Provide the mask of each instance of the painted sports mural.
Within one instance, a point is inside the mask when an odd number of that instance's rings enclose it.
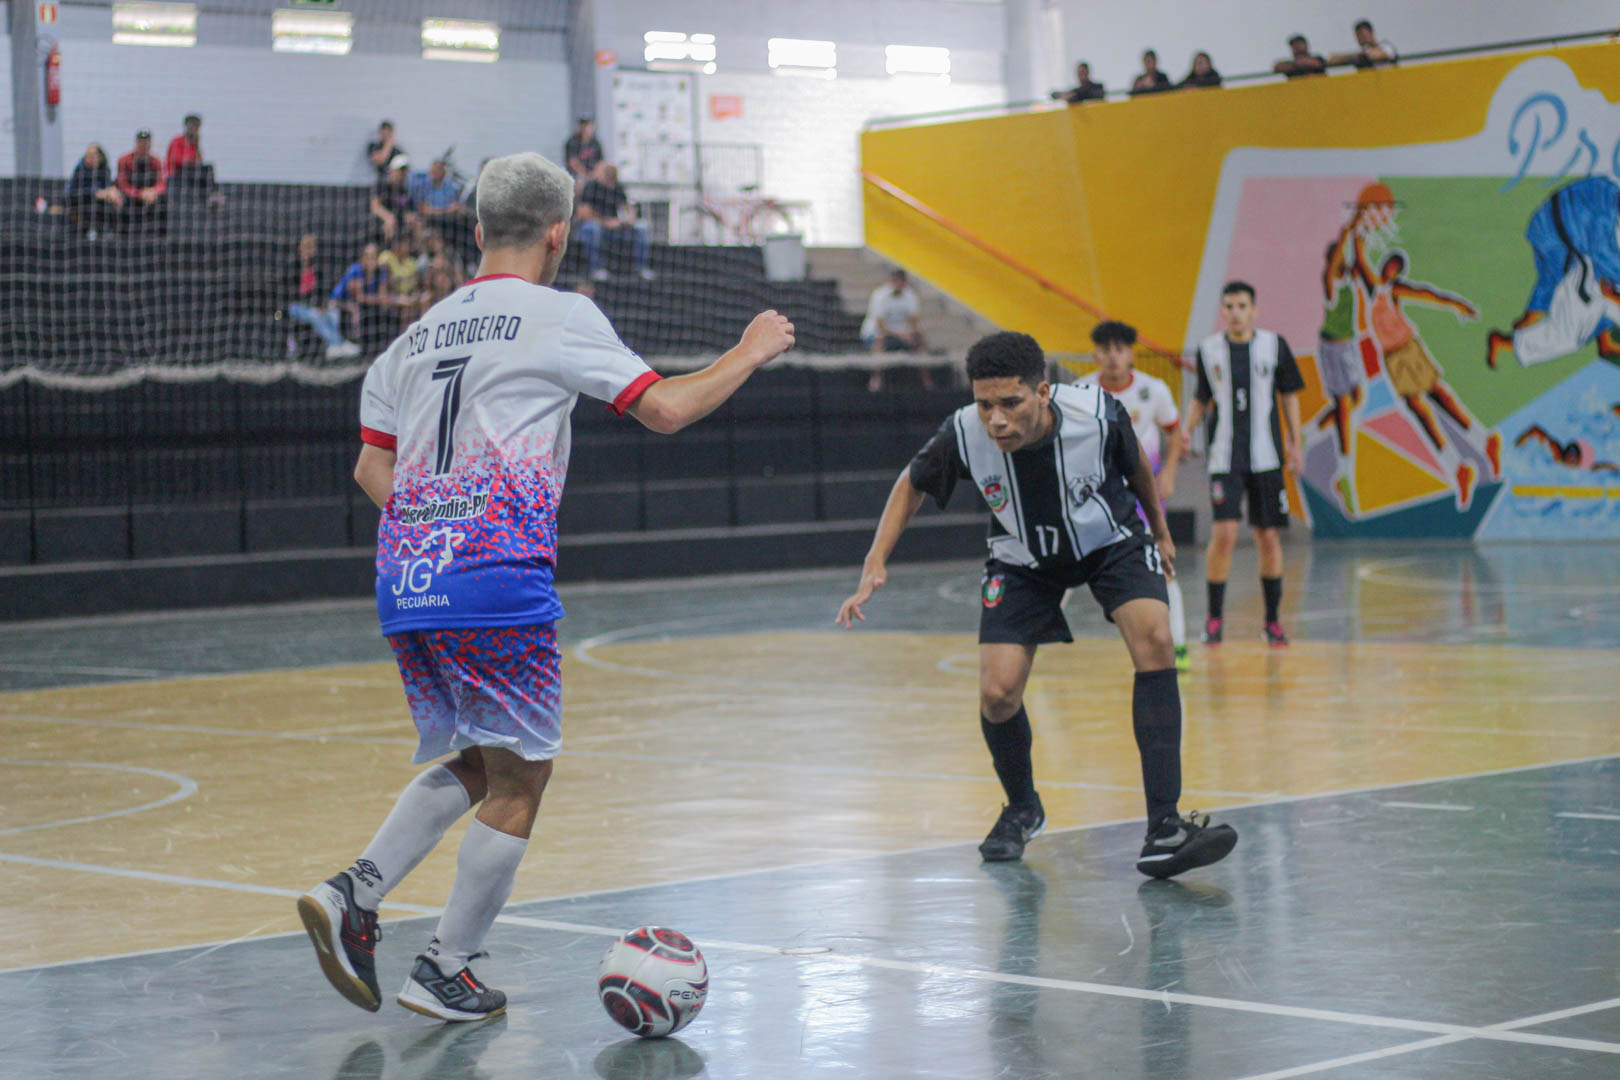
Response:
[[[1485,127],[1476,135],[1452,141],[1351,149],[1235,149],[1224,160],[1186,333],[1189,346],[1216,325],[1220,285],[1233,277],[1257,287],[1260,323],[1287,336],[1307,378],[1304,469],[1295,493],[1316,534],[1323,537],[1620,538],[1620,105],[1581,84],[1562,59],[1540,55],[1513,67],[1493,89]]]

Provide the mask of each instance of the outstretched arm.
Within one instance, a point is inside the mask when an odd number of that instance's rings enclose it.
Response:
[[[1394,282],[1393,293],[1398,298],[1414,300],[1452,309],[1462,318],[1471,320],[1477,318],[1479,312],[1471,303],[1459,295],[1447,292],[1426,284],[1401,280]]]
[[[745,332],[739,344],[703,370],[658,381],[649,386],[627,411],[647,427],[662,434],[672,434],[709,414],[732,395],[757,369],[794,345],[794,326],[785,317],[772,310],[757,315]]]
[[[901,535],[923,503],[925,493],[912,485],[909,466],[898,477],[888,498],[871,546],[863,565],[862,575],[857,591],[842,603],[835,621],[846,628],[851,627],[853,620],[865,621],[860,607],[870,599],[874,592],[886,584],[886,563]]]

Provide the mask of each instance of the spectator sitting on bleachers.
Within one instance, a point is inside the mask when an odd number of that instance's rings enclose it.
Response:
[[[390,318],[394,305],[388,291],[388,272],[381,266],[378,244],[371,243],[364,246],[360,259],[349,267],[332,291],[331,299],[350,316],[352,329],[350,337],[361,341],[365,348],[380,347],[393,337],[398,327],[397,319]]]
[[[1133,81],[1130,94],[1134,96],[1165,91],[1173,88],[1170,80],[1157,66],[1157,56],[1154,50],[1150,49],[1143,52],[1142,57],[1143,70]]]
[[[457,288],[466,276],[465,267],[458,257],[454,249],[446,240],[442,233],[431,229],[426,232],[422,249],[417,254],[417,268],[419,274],[425,274],[430,267],[437,265],[442,261],[455,278]]]
[[[1362,18],[1354,24],[1354,32],[1357,45],[1357,51],[1332,54],[1326,62],[1329,66],[1352,65],[1363,69],[1394,62],[1393,52],[1379,43],[1371,22]]]
[[[423,301],[423,311],[447,297],[462,285],[463,278],[456,270],[447,254],[435,255],[424,273],[425,294]]]
[[[576,208],[580,241],[586,252],[590,275],[596,281],[606,281],[610,275],[604,263],[602,249],[604,242],[610,239],[619,244],[630,242],[637,273],[645,280],[653,280],[656,276],[648,265],[650,233],[647,223],[637,218],[634,206],[619,183],[616,167],[604,161],[599,165],[595,176],[586,182],[580,193]]]
[[[370,204],[370,211],[380,222],[382,240],[390,241],[413,214],[408,181],[409,159],[403,154],[398,154],[389,163],[389,171],[374,184]]]
[[[285,309],[288,318],[311,327],[326,345],[326,359],[343,359],[359,355],[361,347],[345,339],[341,331],[339,311],[335,304],[323,295],[319,281],[319,270],[316,262],[317,240],[313,233],[304,233],[299,240],[296,260],[292,271],[289,292],[295,298],[287,302]],[[290,358],[299,352],[296,338],[289,334],[288,349]]]
[[[918,296],[910,286],[906,271],[898,267],[891,271],[888,281],[875,289],[870,297],[867,312],[860,331],[861,338],[873,354],[904,352],[920,354],[925,344],[919,321],[921,306]],[[874,367],[868,382],[868,391],[879,392],[885,383],[883,367]],[[923,386],[932,389],[932,374],[925,368],[921,371]]]
[[[1222,85],[1222,77],[1213,66],[1210,54],[1201,50],[1194,56],[1191,69],[1186,77],[1178,84],[1178,88],[1191,88],[1218,87]]]
[[[165,218],[165,203],[166,181],[163,163],[151,153],[151,132],[145,128],[137,132],[134,149],[119,159],[116,184],[125,201],[124,212],[126,219],[137,224],[161,224]]]
[[[185,187],[204,192],[216,199],[214,165],[204,162],[200,149],[201,117],[195,114],[188,114],[183,121],[184,130],[171,141],[168,147],[165,164],[167,180],[176,188]]]
[[[600,141],[596,138],[594,119],[582,116],[578,120],[576,132],[566,141],[564,149],[564,163],[576,180],[576,192],[593,177],[604,156]]]
[[[1054,99],[1063,100],[1070,104],[1078,104],[1086,101],[1104,99],[1106,92],[1102,83],[1091,80],[1089,63],[1082,61],[1077,64],[1076,69],[1077,86],[1065,91],[1053,91],[1051,95]]]
[[[379,255],[378,263],[385,272],[390,299],[397,308],[401,327],[410,324],[424,309],[420,303],[420,279],[417,256],[413,252],[411,238],[404,231],[396,233],[390,247]]]
[[[460,182],[448,176],[446,163],[441,159],[433,159],[426,173],[417,173],[411,176],[409,185],[411,201],[418,213],[430,222],[436,217],[459,216],[465,214],[465,208],[462,202],[462,188]]]
[[[448,174],[448,167],[444,159],[436,159],[431,162],[427,173],[416,173],[410,180],[411,199],[415,212],[423,222],[423,241],[431,230],[436,229],[461,239],[463,233],[471,233],[475,220],[468,213],[463,197],[462,182]]]
[[[1326,62],[1322,56],[1310,53],[1307,39],[1301,34],[1295,34],[1287,40],[1292,55],[1288,59],[1276,61],[1273,71],[1291,78],[1325,74]]]
[[[66,213],[73,224],[83,226],[89,239],[95,239],[115,222],[118,210],[124,205],[125,199],[115,183],[104,152],[98,143],[91,143],[75,167],[63,193],[61,204],[51,208],[54,213]]]
[[[404,148],[395,141],[394,124],[388,120],[382,120],[379,125],[376,137],[368,142],[366,148],[366,157],[375,170],[378,181],[388,176],[394,158],[405,154]]]

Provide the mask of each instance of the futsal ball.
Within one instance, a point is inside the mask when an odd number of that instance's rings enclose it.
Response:
[[[655,1038],[670,1035],[688,1024],[702,1010],[708,991],[708,973],[705,960],[691,940],[674,929],[649,926],[626,932],[609,945],[598,971],[598,996],[610,1017],[638,1037]]]

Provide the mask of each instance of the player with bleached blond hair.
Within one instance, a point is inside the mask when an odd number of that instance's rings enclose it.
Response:
[[[348,869],[313,887],[296,902],[325,976],[346,999],[373,1012],[381,1006],[375,961],[378,905],[472,805],[481,804],[461,843],[455,880],[435,933],[415,962],[397,1000],[404,1007],[446,1021],[482,1020],[505,1011],[506,996],[482,984],[469,967],[511,889],[561,744],[560,656],[554,623],[565,614],[552,582],[558,549],[556,519],[571,454],[570,412],[583,393],[661,433],[673,433],[714,411],[758,369],[794,344],[793,324],[773,310],[757,315],[734,348],[700,371],[663,380],[621,342],[604,315],[587,297],[551,288],[568,243],[575,182],[565,170],[534,152],[490,160],[478,178],[476,239],[484,254],[476,276],[432,307],[377,359],[364,380],[357,481],[382,511],[378,540],[376,594],[382,628],[395,654],[420,742],[413,761],[434,763],[406,787],[371,842]]]

